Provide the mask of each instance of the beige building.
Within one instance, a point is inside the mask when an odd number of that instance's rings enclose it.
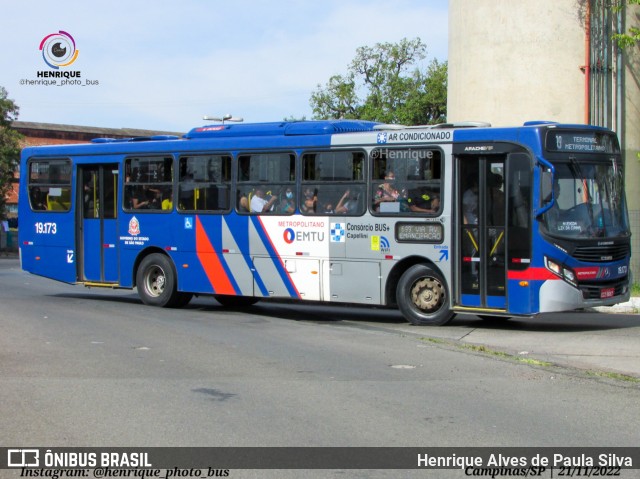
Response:
[[[619,51],[611,39],[611,34],[640,26],[640,5],[629,6],[619,15],[610,11],[605,0],[449,0],[449,64],[447,121],[451,122],[471,120],[486,121],[496,126],[517,125],[529,120],[547,120],[572,123],[590,123],[610,127],[618,133],[625,158],[627,195],[632,233],[632,268],[636,282],[640,281],[640,163],[637,155],[640,150],[640,45]]]

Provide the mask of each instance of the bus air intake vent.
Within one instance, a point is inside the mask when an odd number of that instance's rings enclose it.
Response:
[[[630,252],[630,248],[628,244],[621,244],[617,245],[595,246],[580,246],[576,248],[572,256],[576,259],[581,261],[598,263],[599,262],[603,262],[618,261],[623,259],[628,256]]]

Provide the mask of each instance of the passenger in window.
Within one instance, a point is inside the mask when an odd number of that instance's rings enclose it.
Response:
[[[157,195],[160,192],[145,186],[137,189],[132,199],[132,204],[134,209],[152,209],[158,207],[158,202]]]
[[[162,210],[171,210],[173,209],[172,196],[171,191],[168,191],[163,194],[163,199],[161,205]]]
[[[397,189],[392,185],[395,179],[395,175],[393,171],[388,171],[385,176],[385,182],[381,183],[376,191],[374,198],[374,206],[377,211],[380,207],[380,203],[387,202],[396,202],[400,199],[400,194]]]
[[[243,195],[239,193],[238,204],[238,210],[242,212],[249,212],[250,208],[249,207],[249,202],[247,196]]]
[[[353,198],[349,189],[347,189],[340,199],[334,210],[335,214],[357,214],[358,204],[357,197],[353,196]]]
[[[278,199],[278,195],[272,195],[269,200],[265,199],[265,192],[264,187],[260,187],[256,188],[255,192],[250,202],[251,213],[261,213],[271,211],[273,208],[275,203]]]
[[[475,176],[470,181],[469,186],[463,195],[463,208],[464,224],[478,224],[478,182]]]
[[[286,187],[283,192],[281,201],[278,208],[279,212],[286,214],[290,214],[295,212],[295,201],[293,192],[291,187]]]
[[[501,174],[491,172],[488,177],[489,193],[489,203],[488,214],[489,224],[492,225],[504,226],[505,222],[505,211],[504,193],[502,189],[503,179]]]
[[[413,212],[424,213],[435,213],[439,210],[440,204],[440,198],[435,194],[430,192],[424,188],[420,188],[410,195],[407,201],[408,201],[409,210]]]
[[[317,205],[317,193],[318,193],[317,189],[313,190],[309,187],[306,187],[303,193],[304,198],[301,204],[301,211],[304,213],[315,213]]]
[[[32,191],[32,202],[34,210],[47,210],[46,199],[46,194],[39,188],[34,188]]]

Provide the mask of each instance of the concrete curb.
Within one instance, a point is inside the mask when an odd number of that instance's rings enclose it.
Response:
[[[603,313],[609,313],[632,314],[640,314],[640,297],[631,297],[630,301],[612,306],[596,307],[591,310]]]

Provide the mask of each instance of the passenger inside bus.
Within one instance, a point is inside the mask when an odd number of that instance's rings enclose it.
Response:
[[[489,189],[489,198],[488,219],[490,225],[499,226],[504,226],[505,222],[505,211],[504,192],[502,188],[503,180],[502,176],[500,174],[491,172],[488,179]]]
[[[333,214],[334,212],[333,204],[330,202],[328,202],[323,205],[323,211],[322,209],[323,214]]]
[[[309,187],[306,187],[303,193],[304,197],[301,206],[301,212],[311,214],[316,212],[317,198],[318,193],[317,189],[313,190]]]
[[[142,186],[137,188],[135,193],[132,199],[132,205],[134,209],[146,209],[157,208],[158,204],[157,195],[159,192],[158,190],[154,190],[146,186]]]
[[[419,188],[410,193],[408,200],[409,211],[421,213],[435,213],[439,210],[440,204],[440,200],[439,195],[430,191],[425,188]]]
[[[477,179],[474,175],[469,181],[469,185],[463,195],[463,206],[464,224],[478,224],[478,183]]]
[[[275,203],[278,199],[278,195],[272,195],[269,200],[265,199],[265,191],[264,187],[260,186],[256,188],[255,192],[250,201],[250,207],[252,213],[261,213],[271,211],[273,208]]]
[[[335,214],[357,214],[358,207],[358,203],[357,196],[352,196],[351,192],[348,188],[340,199],[334,210]]]
[[[169,191],[165,191],[163,194],[163,199],[161,205],[162,210],[173,210],[172,193],[169,189]]]
[[[281,201],[278,208],[278,213],[290,214],[295,212],[295,201],[293,192],[291,187],[285,187],[281,195]]]
[[[46,197],[47,195],[38,187],[31,188],[31,202],[33,210],[47,210]]]
[[[380,184],[375,193],[374,198],[374,209],[377,211],[383,211],[390,212],[394,211],[399,212],[399,204],[397,209],[392,207],[387,208],[380,205],[387,202],[398,202],[400,198],[400,192],[394,187],[393,183],[395,179],[395,175],[393,171],[388,171],[385,175],[385,182]]]

